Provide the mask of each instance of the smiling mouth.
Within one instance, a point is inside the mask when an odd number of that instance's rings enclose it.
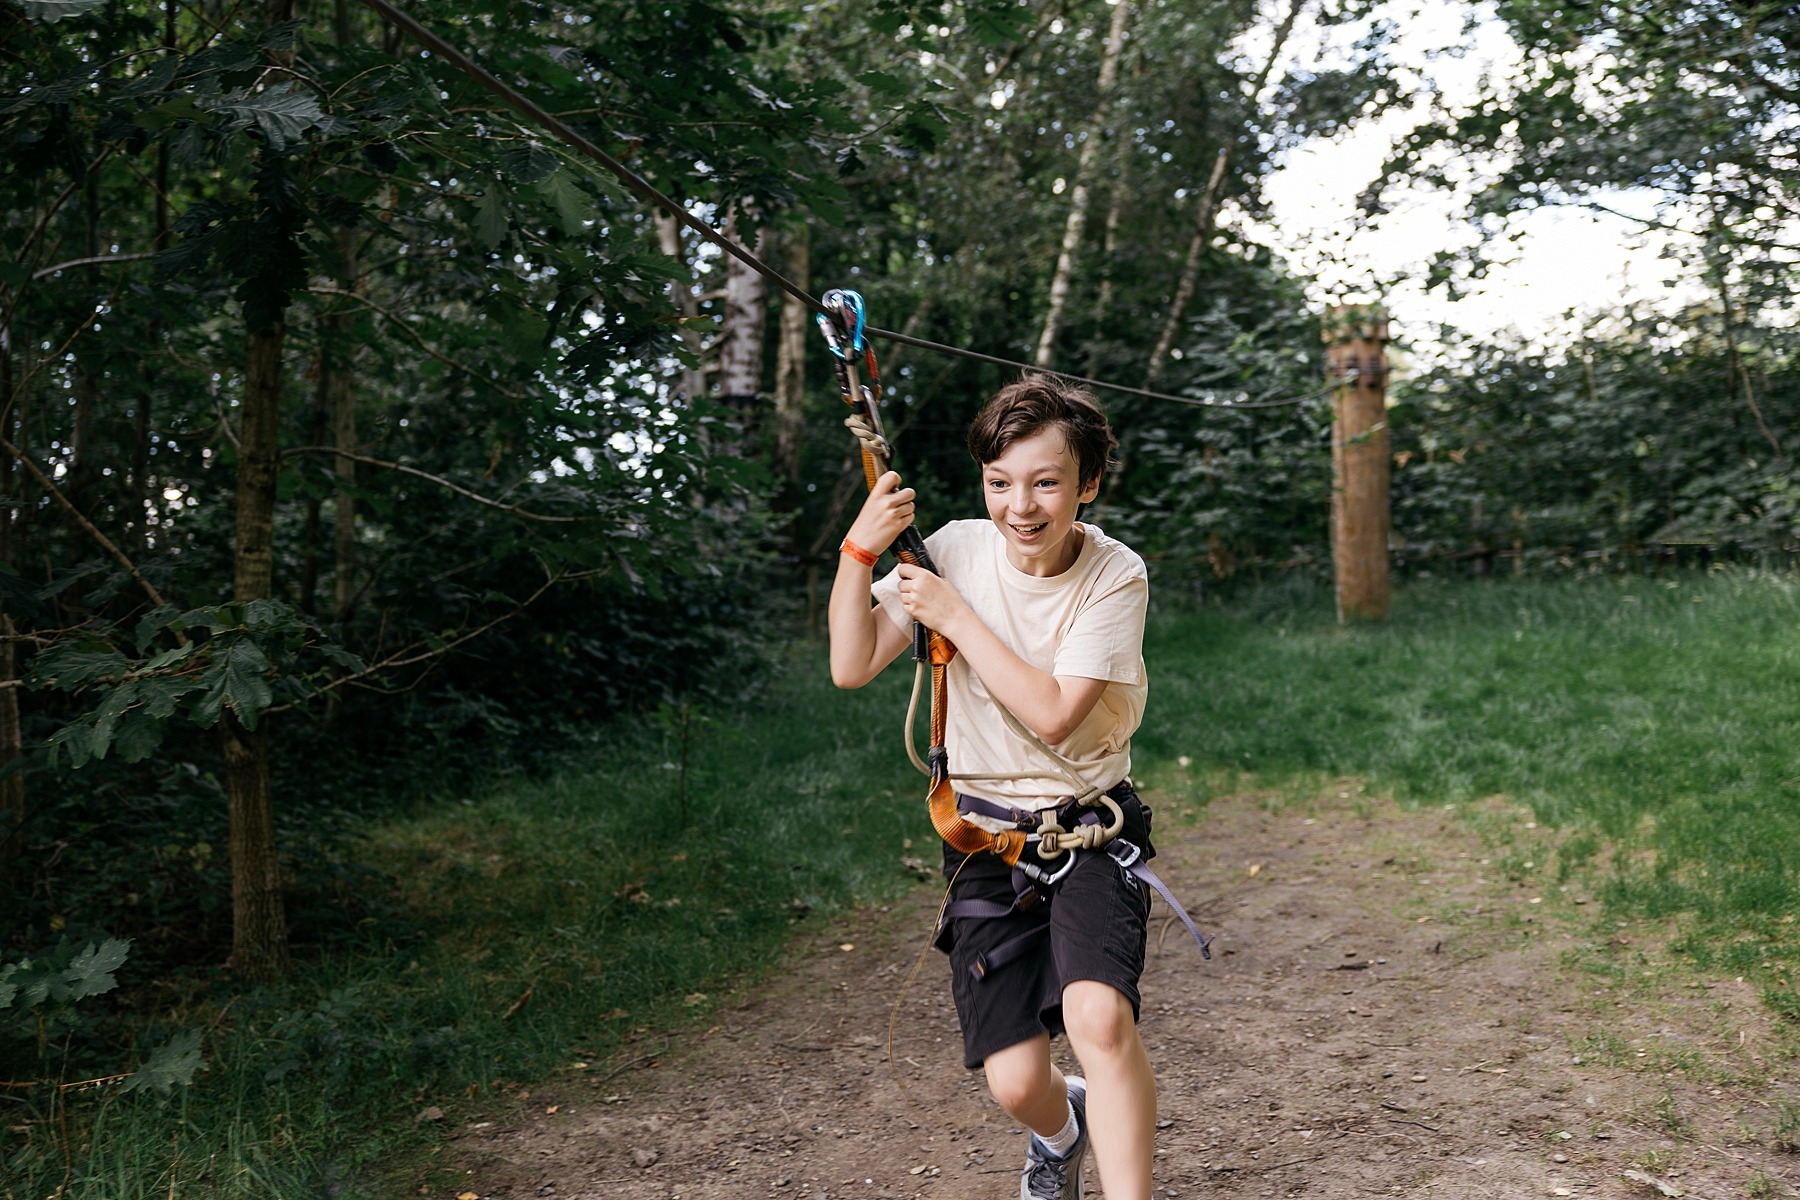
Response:
[[[1013,527],[1017,533],[1023,536],[1032,536],[1048,527],[1049,522],[1042,522],[1031,525],[1014,525]]]

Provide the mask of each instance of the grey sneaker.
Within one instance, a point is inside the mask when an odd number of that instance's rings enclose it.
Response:
[[[1021,1176],[1020,1200],[1081,1200],[1081,1168],[1088,1146],[1085,1080],[1079,1077],[1066,1077],[1068,1098],[1074,1114],[1078,1131],[1078,1141],[1066,1157],[1053,1157],[1035,1134],[1030,1137],[1025,1166]]]

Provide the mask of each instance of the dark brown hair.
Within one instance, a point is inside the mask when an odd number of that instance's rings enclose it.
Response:
[[[1119,445],[1103,410],[1088,391],[1049,377],[1027,376],[1001,389],[988,402],[970,425],[967,442],[971,455],[983,467],[1004,455],[1014,444],[1053,427],[1061,430],[1077,460],[1081,488],[1099,479],[1107,467],[1113,464],[1111,452]]]

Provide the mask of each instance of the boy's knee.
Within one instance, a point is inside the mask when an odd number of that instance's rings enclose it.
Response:
[[[1136,1040],[1136,1025],[1131,1000],[1111,985],[1093,981],[1077,981],[1068,985],[1063,994],[1063,1015],[1066,1031],[1072,1043],[1079,1047],[1105,1054],[1124,1051]]]
[[[1035,1106],[1052,1080],[1050,1065],[1047,1059],[1040,1062],[1020,1056],[991,1056],[984,1067],[990,1093],[998,1104],[1010,1114],[1017,1115]]]

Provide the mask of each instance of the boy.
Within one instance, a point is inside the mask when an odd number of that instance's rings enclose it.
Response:
[[[1134,552],[1076,517],[1095,497],[1116,438],[1091,395],[1052,380],[1031,376],[1000,390],[973,421],[967,442],[981,468],[988,520],[953,521],[926,539],[942,578],[906,564],[872,584],[872,562],[914,518],[914,493],[891,471],[879,480],[848,531],[829,605],[833,681],[845,688],[864,686],[908,645],[914,619],[945,635],[959,650],[948,671],[948,754],[960,812],[989,830],[1029,828],[1069,798],[1073,775],[1117,801],[1126,821],[1120,837],[1150,858],[1150,814],[1128,782],[1130,738],[1141,720],[1147,688],[1141,649],[1148,591],[1144,563]],[[1051,888],[1015,890],[1015,871],[993,854],[962,855],[945,846],[945,872],[952,882],[951,915],[938,941],[951,957],[953,990],[969,1069],[982,1068],[996,1102],[1032,1131],[1020,1187],[1021,1200],[1079,1200],[1081,1165],[1091,1137],[1103,1189],[1111,1200],[1150,1200],[1155,1084],[1137,1026],[1148,904],[1146,887],[1105,850],[1075,850],[1072,869]],[[1064,1078],[1051,1063],[1050,1037],[1065,1031],[1087,1078]],[[1067,829],[1081,814],[1064,810],[1056,816]],[[1005,915],[953,916],[972,907]]]

